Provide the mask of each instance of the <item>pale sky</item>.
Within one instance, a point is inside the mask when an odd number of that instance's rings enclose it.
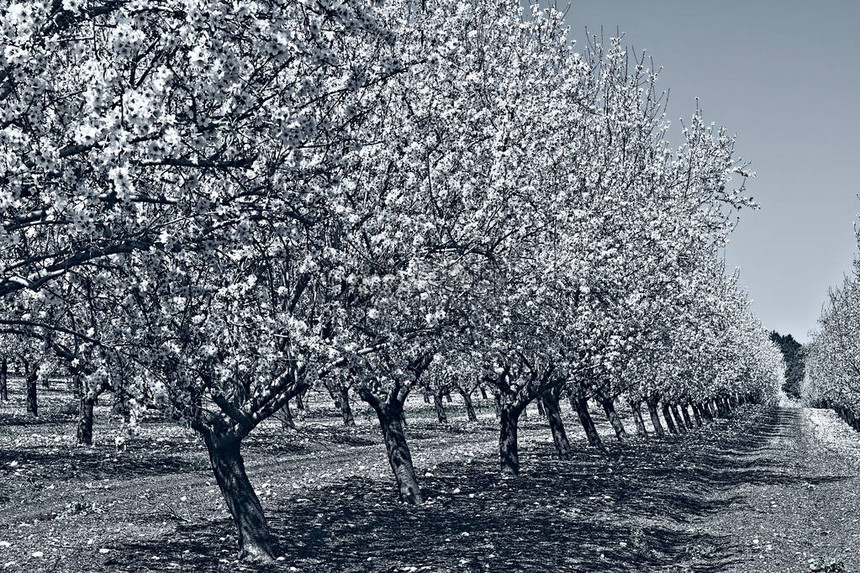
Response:
[[[663,69],[659,85],[671,91],[667,116],[678,131],[681,119],[691,116],[697,96],[706,121],[722,125],[738,137],[737,151],[758,175],[747,183],[748,192],[761,206],[761,210],[741,212],[741,220],[726,251],[727,268],[740,267],[740,279],[753,300],[753,310],[766,326],[805,342],[809,330],[814,329],[829,287],[841,284],[844,274],[849,272],[857,247],[853,226],[860,208],[860,89],[860,2],[845,0],[573,0],[568,15],[572,37],[583,45],[586,28],[609,39],[620,27],[625,45],[646,50]]]

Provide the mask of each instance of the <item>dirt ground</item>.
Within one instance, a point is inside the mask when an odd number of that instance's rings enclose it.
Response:
[[[578,452],[572,461],[556,459],[546,423],[532,409],[521,433],[522,476],[502,479],[496,470],[496,427],[491,407],[480,401],[480,423],[467,425],[458,403],[448,405],[451,424],[440,426],[419,396],[410,398],[408,436],[427,503],[416,508],[397,503],[375,419],[359,407],[357,428],[343,429],[326,396],[315,395],[295,432],[270,423],[249,439],[244,451],[250,475],[281,545],[282,557],[274,571],[606,571],[709,572],[860,571],[859,504],[860,437],[829,412],[787,407],[768,409],[746,408],[735,416],[679,437],[617,444],[605,422],[598,425],[610,450],[608,456],[588,448],[571,412],[565,408],[565,421]],[[97,409],[96,445],[90,449],[74,445],[74,419],[58,412],[71,398],[63,388],[42,389],[43,412],[37,421],[21,414],[23,396],[13,393],[11,403],[0,405],[0,569],[56,572],[173,571],[224,572],[250,570],[235,560],[236,542],[200,440],[188,429],[154,421],[143,423],[140,435],[117,444],[122,429],[104,404]]]

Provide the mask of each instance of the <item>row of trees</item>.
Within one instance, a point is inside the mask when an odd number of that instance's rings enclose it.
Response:
[[[767,401],[782,382],[783,360],[717,256],[733,225],[735,210],[754,204],[744,194],[745,167],[733,156],[734,139],[696,114],[682,130],[683,145],[670,146],[655,69],[614,39],[606,47],[595,39],[579,51],[568,38],[561,13],[536,7],[526,16],[511,2],[411,2],[112,0],[77,2],[2,2],[0,69],[0,284],[4,348],[34,364],[48,359],[69,372],[81,385],[83,442],[97,395],[109,389],[133,407],[155,407],[197,430],[207,447],[216,479],[236,524],[242,557],[269,561],[276,551],[262,508],[245,473],[240,449],[243,438],[314,384],[325,385],[345,405],[352,391],[376,411],[401,500],[422,502],[402,422],[404,401],[416,386],[435,393],[454,387],[466,397],[482,386],[498,397],[501,471],[518,474],[517,425],[524,407],[538,399],[547,409],[560,455],[571,453],[557,412],[560,398],[567,394],[587,427],[587,400],[599,402],[623,438],[613,401],[627,400],[640,421],[644,404],[659,434],[664,420],[709,416],[741,400]]]
[[[853,274],[846,277],[842,286],[831,290],[828,302],[825,306],[819,319],[819,327],[805,347],[805,374],[801,387],[801,397],[806,405],[833,408],[842,418],[856,429],[860,430],[860,383],[860,358],[860,347],[857,342],[854,329],[860,324],[860,284],[858,280],[859,262],[855,261]]]

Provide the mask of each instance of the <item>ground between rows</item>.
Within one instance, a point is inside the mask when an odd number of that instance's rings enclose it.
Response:
[[[839,497],[858,484],[853,466],[838,463],[839,453],[818,448],[807,434],[803,409],[746,409],[739,415],[680,437],[610,445],[606,456],[576,440],[577,452],[572,460],[556,459],[544,422],[532,416],[523,428],[523,475],[504,479],[497,472],[492,419],[470,426],[442,426],[419,418],[408,426],[427,503],[414,508],[397,502],[382,450],[370,423],[351,431],[335,427],[319,427],[251,439],[246,450],[250,476],[263,501],[272,526],[281,543],[283,558],[272,571],[345,571],[806,571],[830,562],[853,566],[841,547],[857,547],[850,522],[829,527],[825,545],[817,531],[802,531],[804,515],[783,518],[779,509],[807,507],[811,492]],[[133,441],[126,450],[37,447],[0,450],[0,538],[10,545],[0,548],[0,564],[46,571],[234,571],[251,569],[235,560],[235,539],[199,444],[185,434],[168,440]],[[766,526],[784,536],[768,538]]]

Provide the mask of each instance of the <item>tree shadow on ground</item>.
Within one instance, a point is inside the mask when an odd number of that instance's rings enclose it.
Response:
[[[621,522],[616,508],[603,499],[597,504],[555,487],[547,493],[543,477],[505,480],[485,476],[492,468],[480,463],[468,468],[466,488],[451,490],[454,481],[461,484],[462,476],[445,475],[422,480],[429,502],[417,508],[392,501],[393,490],[376,480],[355,479],[290,500],[269,513],[271,525],[282,544],[285,561],[269,569],[282,572],[294,567],[302,571],[548,571],[655,571],[707,557],[707,565],[696,566],[695,571],[719,571],[732,561],[722,538],[657,522],[641,526]],[[207,571],[250,571],[235,560],[235,538],[229,521],[184,525],[156,544],[125,544],[117,549],[126,563],[151,564],[153,555],[159,556],[160,567],[172,562],[182,570]],[[141,567],[115,570],[143,571]],[[470,488],[482,490],[478,496]]]
[[[423,480],[428,504],[412,507],[390,502],[390,492],[373,490],[373,483],[347,482],[339,488],[279,508],[272,515],[272,523],[282,537],[291,539],[290,555],[296,568],[316,571],[328,565],[332,570],[355,571],[426,570],[439,571],[629,571],[653,570],[692,560],[699,554],[714,555],[721,567],[726,561],[718,554],[722,540],[706,534],[678,529],[656,521],[644,527],[625,523],[618,514],[627,510],[602,495],[597,500],[582,496],[563,474],[553,476],[551,490],[546,489],[549,474],[502,480],[495,477],[494,467],[473,463],[464,475],[460,466],[456,475],[441,475]]]
[[[92,481],[111,479],[128,480],[137,477],[167,475],[208,470],[208,461],[202,458],[190,460],[188,456],[159,454],[139,446],[133,451],[118,451],[113,447],[104,446],[97,448],[43,447],[31,448],[24,450],[0,450],[0,476],[15,471],[25,471],[31,467],[38,468],[37,478],[47,481],[53,479]]]
[[[558,460],[550,446],[538,445],[523,454],[523,474],[516,478],[502,478],[493,459],[438,464],[420,480],[427,502],[419,507],[396,503],[393,485],[389,480],[352,477],[319,489],[301,491],[268,510],[271,526],[281,542],[285,559],[271,570],[336,571],[592,571],[597,572],[672,571],[719,572],[740,562],[743,549],[727,534],[715,534],[696,527],[697,519],[746,503],[738,491],[742,486],[840,481],[848,477],[832,476],[812,480],[778,464],[768,451],[773,438],[791,430],[790,412],[770,412],[744,419],[727,420],[681,437],[626,445],[610,444],[608,456],[577,443],[581,448],[572,460]],[[189,571],[242,571],[244,566],[235,561],[235,536],[230,522],[221,520],[204,524],[184,524],[168,538],[118,547],[129,563],[150,564],[153,556]]]
[[[312,453],[316,449],[329,449],[334,445],[342,445],[354,447],[360,447],[381,444],[381,437],[377,437],[377,432],[368,432],[366,428],[347,427],[334,425],[330,426],[305,426],[300,424],[294,429],[283,428],[278,424],[272,424],[266,427],[262,427],[245,438],[243,442],[243,450],[257,454],[273,455],[298,454]]]

